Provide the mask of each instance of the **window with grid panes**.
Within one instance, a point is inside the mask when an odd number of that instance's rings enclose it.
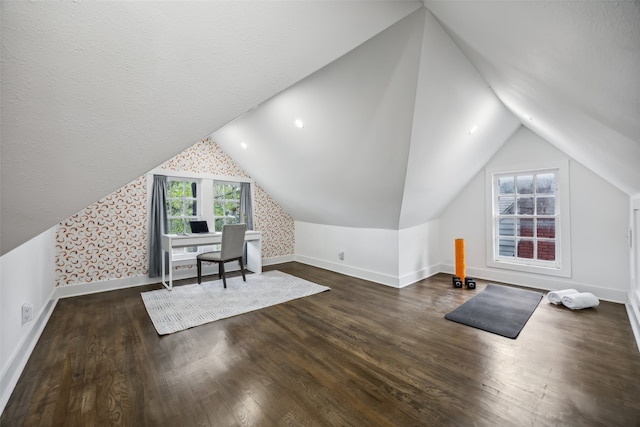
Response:
[[[198,183],[193,180],[173,178],[167,179],[167,212],[168,228],[167,233],[172,234],[176,234],[191,233],[190,221],[198,219],[198,212],[197,193]],[[197,252],[196,248],[177,248],[173,249],[173,255],[178,255],[190,252]]]
[[[213,181],[214,199],[214,215],[215,231],[222,231],[223,224],[232,224],[241,223],[240,202],[240,198],[241,190],[240,183],[220,181]]]
[[[496,174],[493,179],[494,245],[494,256],[496,260],[516,263],[554,267],[559,266],[559,204],[557,198],[557,170],[545,170],[539,171],[521,172],[513,174]]]

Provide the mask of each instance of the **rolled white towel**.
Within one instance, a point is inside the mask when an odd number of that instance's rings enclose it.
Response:
[[[564,289],[566,290],[562,290],[549,292],[547,296],[549,301],[553,304],[558,305],[562,303],[562,297],[566,295],[575,294],[579,293],[578,292],[578,291],[574,289]]]
[[[571,309],[581,309],[595,307],[599,305],[599,300],[594,294],[586,292],[588,293],[578,293],[566,295],[562,296],[562,304]]]

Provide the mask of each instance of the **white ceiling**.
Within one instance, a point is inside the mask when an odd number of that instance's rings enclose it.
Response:
[[[121,2],[42,2],[2,1],[1,6],[2,68],[1,93],[1,203],[0,226],[3,254],[167,160],[247,110],[321,68],[422,6],[420,2],[309,1]]]
[[[299,221],[356,227],[402,229],[434,220],[522,123],[630,195],[640,192],[640,48],[640,24],[638,2],[556,2],[426,1],[427,11],[418,11],[376,37],[214,134],[213,138]],[[312,124],[299,131],[292,126],[296,114]],[[475,124],[480,129],[472,136],[467,131]],[[249,145],[245,151],[240,146],[241,141]]]
[[[640,193],[640,9],[638,2],[426,1],[427,12],[420,2],[383,1],[183,2],[2,2],[1,197],[0,222],[3,254],[161,163],[211,133],[226,151],[297,220],[329,224],[397,229],[433,220],[521,122],[629,194]],[[221,130],[223,125],[256,105],[261,105]],[[296,116],[306,121],[303,130],[291,125]],[[467,134],[471,125],[478,124],[478,133]],[[248,144],[247,150],[238,149],[241,139]]]
[[[412,15],[331,64],[323,68],[213,135],[215,141],[298,221],[348,226],[367,226],[377,228],[397,228],[405,180],[423,25],[422,15]],[[297,117],[304,121],[304,128],[300,129],[293,124]],[[239,145],[242,141],[248,145],[246,150]]]
[[[437,22],[425,9],[421,9],[327,66],[215,133],[213,139],[298,221],[355,227],[398,229],[423,224],[435,218],[521,124],[503,105]],[[305,128],[299,129],[293,125],[297,116],[304,120]],[[479,131],[472,135],[467,132],[474,125],[478,125]]]
[[[426,5],[439,20],[505,105],[519,117],[526,126],[630,195],[640,193],[640,73],[640,1],[595,1],[425,1]]]

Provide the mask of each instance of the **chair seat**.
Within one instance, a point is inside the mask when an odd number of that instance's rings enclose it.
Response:
[[[211,262],[220,261],[221,259],[221,252],[205,252],[207,253],[198,254],[197,259],[204,261],[213,261]]]
[[[220,251],[206,252],[197,256],[197,266],[198,284],[201,284],[202,274],[202,262],[214,262],[218,264],[219,275],[222,279],[225,288],[227,287],[224,266],[225,262],[238,261],[240,266],[240,270],[244,281],[246,281],[243,262],[244,245],[244,241],[246,229],[246,224],[243,223],[239,224],[225,224],[222,229],[222,235]]]

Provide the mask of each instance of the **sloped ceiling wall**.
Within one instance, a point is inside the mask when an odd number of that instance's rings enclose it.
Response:
[[[343,226],[397,229],[405,180],[425,12],[417,12],[368,41],[361,46],[268,101],[231,124],[213,134],[213,138],[244,169],[248,171],[279,204],[298,221]],[[304,128],[297,128],[293,122],[297,119],[303,120]]]
[[[297,220],[324,224],[373,228],[402,229],[426,223],[437,216],[522,123],[630,195],[640,191],[640,78],[640,25],[637,2],[550,2],[426,1],[427,11],[420,10],[368,42],[213,135],[215,140],[262,183]],[[391,96],[386,91],[395,81],[390,73],[384,77],[390,85],[364,85],[363,76],[382,76],[385,59],[398,61],[393,76],[404,76],[406,89],[414,84],[410,68],[417,65],[415,93],[395,87]],[[414,50],[419,26],[423,32],[417,64],[397,53]],[[411,129],[393,113],[406,113],[406,106],[413,102]],[[301,131],[292,126],[296,114],[314,125]],[[359,114],[375,109],[386,112],[382,116]],[[398,34],[412,34],[410,39]],[[248,149],[239,148],[243,141]],[[476,133],[468,133],[476,125]]]
[[[640,193],[640,55],[640,1],[461,1],[447,2],[426,0],[425,4],[441,23],[505,105],[521,119],[523,124],[630,195]]]
[[[402,204],[402,213],[399,223],[401,229],[423,224],[436,218],[505,142],[510,135],[520,126],[520,122],[498,99],[475,69],[431,14],[427,10],[421,54],[419,77],[413,121],[405,188]],[[473,127],[478,127],[474,132],[470,132]]]
[[[422,2],[382,1],[183,2],[1,2],[2,69],[1,200],[0,228],[3,254],[168,159],[246,111],[346,53],[422,6]]]
[[[246,170],[298,221],[350,227],[378,228],[396,230],[422,224],[434,219],[521,124],[500,102],[471,64],[427,10],[421,9],[327,66],[215,133],[212,138]],[[298,118],[304,121],[304,129],[295,128],[294,121]],[[469,131],[476,124],[479,131],[469,136]]]
[[[328,224],[398,229],[434,219],[455,193],[498,147],[517,123],[496,100],[495,95],[525,125],[627,193],[640,194],[640,9],[637,2],[497,2],[481,0],[425,3],[396,1],[164,2],[2,2],[2,125],[0,234],[4,253],[166,160],[255,106],[261,105],[214,135],[228,152],[298,220]],[[286,124],[274,129],[273,122],[294,113],[306,122],[302,130]],[[242,137],[248,140],[246,153],[237,152]],[[477,134],[467,135],[472,125],[479,125]]]

